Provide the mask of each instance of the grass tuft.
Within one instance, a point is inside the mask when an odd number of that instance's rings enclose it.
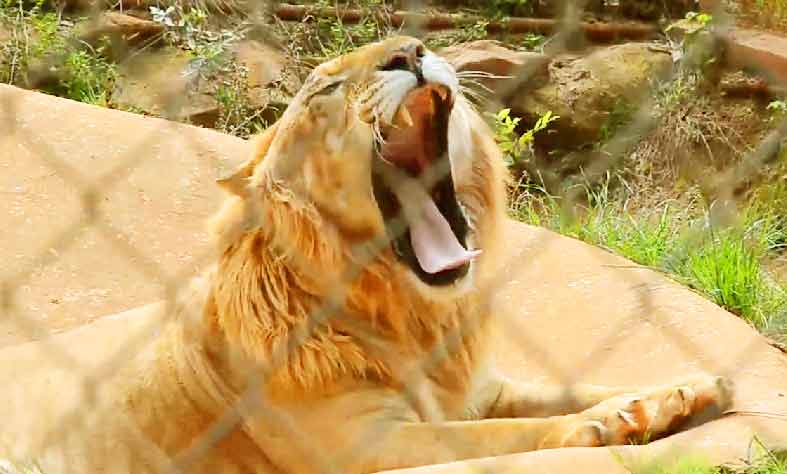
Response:
[[[629,209],[627,198],[611,194],[608,181],[595,189],[586,188],[586,204],[577,208],[532,186],[521,189],[511,211],[514,217],[528,223],[545,227],[600,247],[643,265],[665,273],[677,281],[694,289],[727,310],[741,317],[766,334],[783,340],[787,338],[787,286],[773,278],[764,267],[765,259],[783,246],[784,232],[780,226],[783,222],[754,207],[745,212],[743,222],[732,227],[721,227],[712,223],[707,210],[702,210],[697,202],[683,203],[667,201],[650,208]]]

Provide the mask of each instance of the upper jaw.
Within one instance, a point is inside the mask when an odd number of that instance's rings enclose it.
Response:
[[[454,98],[447,87],[437,84],[428,84],[412,89],[400,104],[391,124],[380,127],[382,141],[378,154],[383,160],[414,177],[426,178],[425,173],[436,167],[442,169],[440,161],[448,162],[448,123],[453,105]]]

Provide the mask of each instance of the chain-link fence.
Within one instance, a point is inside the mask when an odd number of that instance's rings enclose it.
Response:
[[[340,6],[325,2],[306,5],[234,3],[226,2],[161,5],[132,2],[49,5],[8,4],[4,6],[3,64],[5,82],[42,89],[95,104],[124,108],[214,127],[244,137],[260,132],[276,120],[315,64],[396,32],[422,38],[435,48],[493,36],[528,46],[532,51],[509,60],[486,57],[458,69],[463,90],[497,131],[519,186],[510,186],[511,200],[532,199],[543,205],[532,212],[549,212],[549,202],[559,202],[560,212],[572,216],[594,204],[599,188],[611,186],[636,151],[646,158],[664,122],[663,105],[685,87],[697,94],[722,88],[724,36],[736,20],[720,6],[711,16],[692,13],[686,2],[497,2],[475,5],[471,14],[460,5],[389,5],[375,1]],[[79,195],[74,218],[47,239],[40,252],[1,274],[3,322],[16,340],[37,340],[53,363],[82,381],[81,403],[50,424],[42,443],[88,428],[104,381],[122,369],[153,341],[177,313],[184,320],[201,318],[203,309],[184,306],[175,296],[191,286],[193,269],[213,264],[213,251],[191,258],[187,270],[174,273],[150,253],[144,238],[126,235],[102,208],[102,201],[150,157],[162,135],[177,124],[160,121],[147,137],[135,137],[118,162],[92,174],[73,167],[59,149],[40,137],[56,131],[26,127],[18,93],[0,94],[0,138],[24,144],[26,151]],[[386,237],[360,241],[349,249],[348,265],[334,281],[320,283],[321,295],[309,295],[313,303],[306,321],[276,323],[287,330],[265,360],[246,361],[229,385],[236,388],[225,411],[214,413],[195,438],[175,453],[167,453],[145,433],[151,428],[123,422],[126,440],[147,464],[162,472],[191,472],[213,449],[232,449],[245,418],[256,417],[277,437],[289,440],[290,464],[312,472],[335,472],[379,448],[395,423],[377,422],[352,438],[359,441],[326,454],[321,440],[294,423],[290,414],[264,399],[266,385],[301,349],[333,330],[376,358],[388,362],[402,397],[437,421],[443,419],[438,398],[427,388],[441,364],[463,358],[467,343],[486,324],[498,290],[514,277],[507,271],[473,289],[481,296],[478,313],[419,348],[423,355],[415,366],[397,367],[402,348],[388,341],[378,325],[354,314],[348,298],[365,272],[409,230],[406,215],[389,218]],[[158,316],[135,330],[105,361],[87,366],[56,340],[43,338],[52,328],[16,302],[18,294],[29,285],[33,277],[80,243],[86,228],[103,238],[139,277],[158,283],[165,303]],[[625,105],[599,101],[606,121],[588,126],[576,123],[564,130],[559,122],[535,125],[545,112],[522,110],[523,98],[539,92],[547,76],[571,61],[632,41],[669,58],[666,70],[648,66]],[[714,209],[704,223],[718,229],[738,218],[739,189],[758,180],[778,158],[787,123],[777,111],[755,139],[737,139],[734,133],[718,132],[738,157],[713,180]],[[501,320],[520,345],[528,348],[528,356],[564,388],[567,401],[581,375],[611,356],[632,321],[625,319],[604,329],[598,348],[569,369],[558,363],[542,337],[516,322]],[[286,65],[270,62],[271,77],[262,81],[257,73],[223,58],[246,38],[254,38],[258,45],[286,52]],[[155,75],[158,69],[183,59],[182,75],[157,81],[156,104],[132,103],[117,74]],[[658,304],[650,291],[638,291],[637,323],[654,325],[689,359],[702,350],[679,330],[651,317]],[[291,274],[279,283],[287,286],[294,275],[308,275],[314,267],[309,254],[297,255],[287,241],[281,249],[271,240],[267,252],[287,259]],[[696,355],[703,371],[724,376],[745,364],[751,348],[741,346],[739,363],[720,365]],[[599,134],[561,157],[550,158],[549,149],[569,149],[560,141],[587,128]],[[567,179],[560,167],[579,154],[582,185],[561,186]],[[778,81],[753,78],[743,87],[753,95],[778,91]],[[452,164],[442,161],[421,176],[429,189],[445,177]],[[664,25],[656,20],[673,15],[686,21],[663,36]],[[526,250],[506,264],[511,268],[526,267],[533,253]],[[184,53],[142,64],[172,45]],[[183,145],[196,156],[203,156],[204,138]],[[710,149],[717,146],[692,129],[685,135]],[[61,29],[79,15],[85,16],[63,41]],[[585,91],[556,87],[554,94],[578,94],[572,100],[581,101]],[[451,59],[455,66],[477,52],[462,49]],[[507,122],[500,109],[508,107],[524,121]],[[505,63],[505,71],[476,70],[473,66]],[[635,273],[626,273],[633,287],[649,285]],[[773,228],[786,229],[783,212],[773,217]],[[687,240],[705,229],[690,227],[680,233]],[[452,448],[462,440],[440,439],[433,442]],[[529,242],[529,249],[561,244],[557,242]],[[193,107],[209,95],[211,106]],[[4,160],[15,161],[15,150],[9,149]],[[268,54],[269,50],[252,49],[249,55]],[[579,84],[593,72],[574,76]],[[258,215],[271,215],[263,202]],[[102,87],[113,84],[112,98]],[[270,465],[259,472],[280,472]],[[683,124],[691,111],[681,109]],[[179,176],[162,176],[161,180],[179,180]],[[784,291],[774,282],[769,291]]]

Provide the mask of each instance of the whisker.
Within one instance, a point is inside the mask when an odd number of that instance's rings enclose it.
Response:
[[[488,93],[493,93],[493,90],[481,81],[473,79],[465,79],[460,82],[460,86],[467,89],[471,86],[475,88],[480,89]]]
[[[483,71],[463,71],[455,73],[459,79],[472,78],[495,79],[510,79],[514,77],[510,75],[498,75]]]
[[[486,97],[482,94],[476,91],[468,90],[464,90],[463,94],[468,100],[471,104],[478,105],[485,101]]]
[[[461,92],[469,98],[470,98],[472,102],[479,104],[487,99],[491,95],[494,93],[489,87],[479,81],[467,79],[461,82],[460,87]]]

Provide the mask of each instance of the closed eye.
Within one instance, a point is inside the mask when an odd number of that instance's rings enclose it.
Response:
[[[342,84],[342,82],[341,81],[337,81],[326,86],[322,89],[314,93],[314,95],[329,95],[336,91]]]
[[[409,61],[406,55],[402,54],[398,54],[393,56],[390,60],[379,68],[380,70],[385,71],[404,70],[406,71],[411,69]]]

